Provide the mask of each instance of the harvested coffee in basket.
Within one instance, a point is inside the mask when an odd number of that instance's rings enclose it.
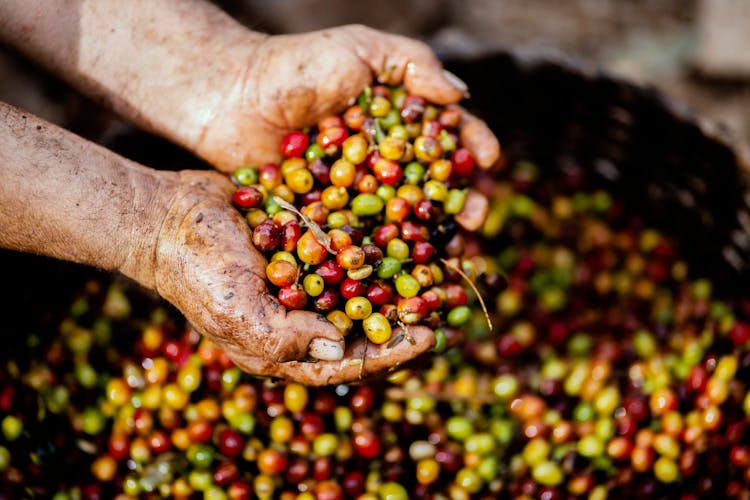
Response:
[[[294,383],[271,383],[243,373],[207,339],[183,328],[183,319],[132,291],[124,293],[106,280],[88,283],[62,315],[8,311],[23,318],[23,328],[10,327],[0,359],[0,498],[278,498],[285,499],[590,498],[749,498],[750,492],[750,310],[744,269],[732,275],[743,287],[722,287],[717,266],[729,237],[742,249],[733,225],[747,220],[732,216],[744,198],[743,169],[728,149],[681,118],[664,115],[663,103],[628,85],[546,63],[534,66],[503,55],[473,64],[479,80],[470,82],[475,97],[487,93],[481,107],[496,117],[494,126],[512,160],[501,173],[476,178],[491,201],[487,221],[478,235],[488,256],[488,277],[504,271],[507,287],[487,279],[496,326],[491,333],[477,308],[463,328],[468,338],[460,346],[358,386],[308,387]],[[693,181],[696,206],[670,213],[669,223],[654,224],[650,216],[665,203],[640,197],[658,183],[645,181],[648,170],[671,186],[680,179]],[[608,118],[614,108],[619,119],[629,110],[627,142]],[[619,102],[623,107],[578,105],[592,102]],[[466,252],[473,252],[477,241],[467,237]]]

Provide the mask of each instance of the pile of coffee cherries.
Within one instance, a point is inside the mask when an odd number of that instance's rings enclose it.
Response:
[[[478,178],[478,184],[492,199],[488,220],[478,238],[466,242],[467,254],[482,248],[482,237],[501,250],[490,260],[488,274],[503,273],[506,283],[489,283],[496,326],[490,333],[481,311],[473,311],[466,325],[467,343],[363,385],[309,388],[293,383],[272,383],[243,374],[216,348],[189,329],[173,311],[100,278],[87,284],[62,317],[46,321],[30,318],[26,331],[8,332],[8,344],[0,356],[0,498],[42,497],[63,500],[83,498],[334,499],[475,499],[748,498],[750,486],[750,301],[745,297],[720,297],[707,278],[693,277],[676,244],[629,213],[605,191],[582,189],[583,171],[568,170],[562,179],[544,180],[535,164],[523,162],[509,167],[501,179]]]
[[[283,163],[241,168],[231,176],[238,188],[233,197],[234,204],[245,213],[255,247],[267,257],[266,277],[279,302],[290,310],[305,309],[322,313],[346,336],[350,331],[363,332],[372,343],[380,344],[390,341],[394,326],[424,324],[436,330],[440,325],[461,326],[471,317],[459,268],[475,280],[484,270],[483,258],[463,259],[454,216],[462,212],[467,196],[467,184],[476,165],[473,156],[461,146],[457,135],[462,113],[456,108],[439,108],[399,87],[368,86],[357,102],[339,116],[328,116],[311,129],[291,132],[282,139]],[[452,250],[453,260],[446,265],[447,249]]]

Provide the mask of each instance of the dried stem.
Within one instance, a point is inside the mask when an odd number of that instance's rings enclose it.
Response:
[[[493,327],[486,305],[478,289],[472,280],[458,267],[448,261],[448,260],[441,258],[440,261],[445,265],[456,271],[463,278],[467,281],[469,285],[475,293],[480,303],[482,309],[490,331],[492,331]]]
[[[320,226],[309,217],[302,213],[295,207],[278,196],[274,196],[273,198],[275,202],[279,204],[281,207],[294,213],[300,217],[304,223],[312,231],[313,235],[320,244],[325,247],[328,252],[334,255],[337,253],[331,246],[331,238],[324,232]]]

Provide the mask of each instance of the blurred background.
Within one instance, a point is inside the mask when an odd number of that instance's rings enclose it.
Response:
[[[570,58],[636,82],[657,87],[673,100],[682,103],[698,114],[727,128],[744,145],[750,144],[750,29],[750,2],[739,0],[382,0],[376,2],[355,0],[216,0],[221,7],[252,28],[270,33],[294,33],[354,22],[423,39],[443,56],[476,54],[496,50],[543,53],[553,57]],[[0,46],[0,98],[89,137],[101,140],[122,125],[100,109]]]

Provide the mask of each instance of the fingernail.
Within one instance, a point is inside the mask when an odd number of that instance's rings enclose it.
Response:
[[[327,361],[335,361],[343,359],[344,351],[341,342],[337,342],[332,340],[321,338],[315,338],[310,342],[309,349],[309,355],[316,359]]]
[[[456,75],[449,71],[444,69],[443,72],[444,77],[458,90],[467,97],[469,94],[468,89],[468,85]]]
[[[487,198],[476,190],[470,189],[467,195],[463,210],[453,218],[454,220],[465,229],[472,232],[480,229],[487,217],[489,205]]]

